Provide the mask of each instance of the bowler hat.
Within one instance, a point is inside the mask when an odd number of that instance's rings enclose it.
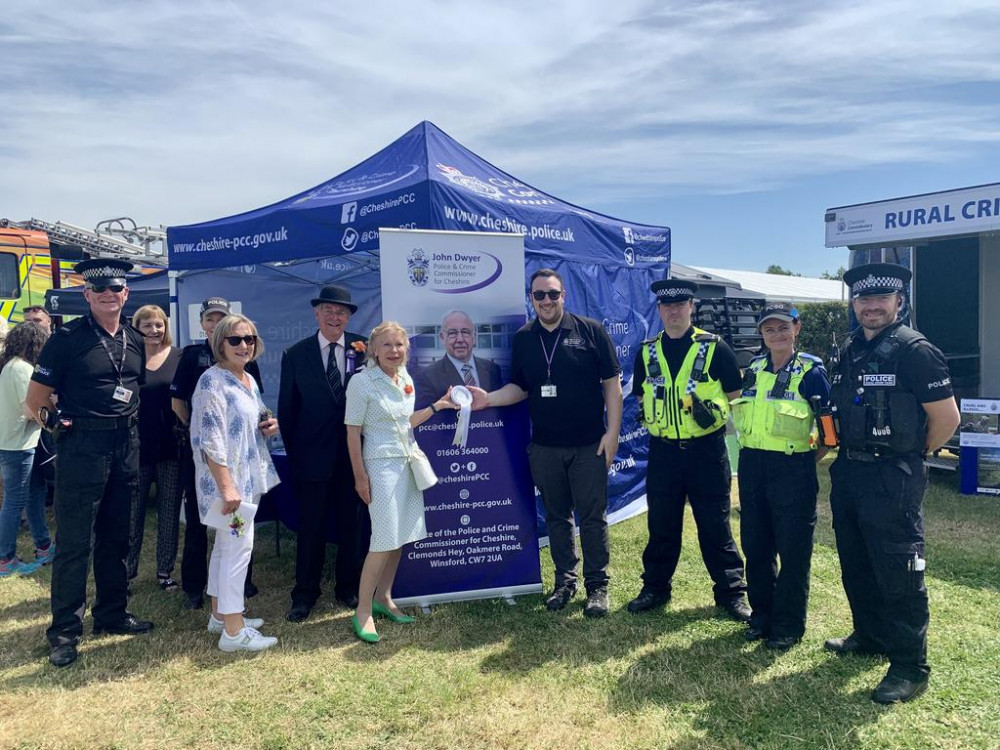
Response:
[[[350,291],[344,287],[333,285],[329,285],[321,288],[318,297],[312,299],[311,303],[313,307],[325,303],[341,305],[347,308],[353,313],[357,311],[358,307],[352,303]]]

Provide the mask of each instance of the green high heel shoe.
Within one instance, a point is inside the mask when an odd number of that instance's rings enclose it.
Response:
[[[394,623],[407,624],[415,622],[415,618],[404,614],[396,614],[386,607],[373,599],[372,606],[373,615],[384,616]]]
[[[373,644],[379,642],[380,638],[378,633],[364,631],[359,622],[356,615],[353,615],[351,619],[355,635],[364,642]]]

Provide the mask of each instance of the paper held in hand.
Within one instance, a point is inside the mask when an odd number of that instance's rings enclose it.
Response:
[[[464,386],[456,386],[451,389],[450,397],[451,401],[459,407],[459,413],[455,436],[452,444],[464,448],[467,442],[469,427],[471,419],[471,409],[473,401],[473,395],[470,390]]]
[[[242,526],[236,520],[237,515],[242,521],[244,525],[252,523],[259,506],[246,501],[242,501],[235,513],[222,514],[222,499],[218,498],[212,505],[206,514],[203,523],[210,528],[232,531],[235,525]],[[239,537],[243,533],[237,533]]]

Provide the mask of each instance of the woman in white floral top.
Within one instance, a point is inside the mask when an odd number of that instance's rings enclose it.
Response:
[[[207,631],[220,634],[219,647],[222,651],[259,651],[275,645],[278,639],[264,636],[257,630],[263,623],[261,619],[244,618],[244,583],[252,551],[254,535],[252,516],[255,508],[246,508],[240,513],[241,506],[257,506],[262,495],[278,484],[279,480],[270,457],[265,438],[278,433],[278,424],[264,405],[255,381],[245,371],[245,366],[263,354],[264,347],[253,322],[242,315],[229,315],[219,322],[211,336],[211,348],[218,363],[202,373],[192,397],[191,442],[195,465],[197,497],[201,517],[204,523],[212,511],[230,518],[229,527],[217,529],[210,561],[207,591],[213,604]]]

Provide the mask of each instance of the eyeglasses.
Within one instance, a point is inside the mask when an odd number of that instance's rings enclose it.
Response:
[[[548,297],[548,299],[554,301],[560,298],[563,293],[563,290],[547,290],[549,291],[536,290],[531,293],[534,300],[541,301]]]
[[[88,283],[87,288],[96,293],[101,294],[107,290],[116,293],[121,293],[127,286],[123,284],[117,284],[101,285]]]
[[[447,339],[455,339],[460,336],[464,338],[471,338],[473,335],[473,331],[464,327],[463,329],[448,329],[443,333]]]
[[[224,340],[232,346],[236,347],[242,342],[250,346],[255,345],[258,337],[255,335],[246,335],[244,336],[230,336],[224,337]]]

